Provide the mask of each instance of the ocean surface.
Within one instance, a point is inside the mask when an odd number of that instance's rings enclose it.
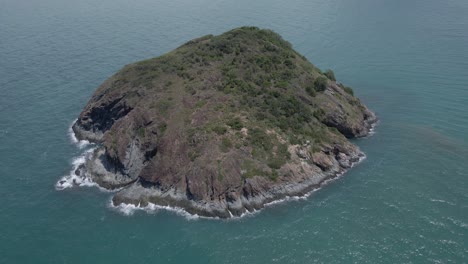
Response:
[[[0,0],[0,263],[468,263],[468,1],[464,0],[236,0],[133,0],[79,0]],[[163,54],[193,38],[208,34],[218,34],[244,24],[272,29],[280,34],[319,68],[334,70],[338,80],[354,88],[355,92],[381,119],[374,136],[354,141],[367,155],[367,159],[344,176],[303,199],[273,205],[256,214],[235,220],[212,220],[192,218],[167,210],[124,212],[109,207],[111,194],[94,187],[69,188],[61,191],[55,189],[55,183],[69,172],[83,150],[71,141],[68,129],[96,88],[125,64]]]

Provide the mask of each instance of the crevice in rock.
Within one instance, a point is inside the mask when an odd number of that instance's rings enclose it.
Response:
[[[112,100],[107,104],[101,104],[100,106],[92,108],[92,109],[88,114],[77,121],[78,125],[84,129],[90,131],[99,131],[104,132],[110,129],[115,122],[119,119],[127,115],[133,108],[126,105],[125,102],[120,103],[123,97]],[[92,119],[88,122],[82,122],[85,121],[89,121],[87,120]]]
[[[122,164],[118,158],[114,158],[108,155],[107,152],[106,153],[100,156],[99,158],[101,162],[107,171],[114,172],[120,172],[123,174],[124,169],[125,169],[123,164]]]
[[[149,161],[150,160],[157,154],[158,149],[159,148],[155,147],[154,148],[149,150],[145,152],[144,157],[145,157],[145,161]]]
[[[186,186],[186,196],[188,200],[193,200],[194,198],[194,196],[190,189],[190,185],[189,184],[190,182],[188,178],[186,177],[185,176]]]

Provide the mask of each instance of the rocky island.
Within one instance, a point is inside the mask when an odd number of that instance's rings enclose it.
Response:
[[[343,173],[365,155],[348,138],[367,136],[376,118],[353,94],[353,90],[336,81],[332,71],[323,72],[294,50],[291,45],[274,32],[253,27],[241,27],[217,36],[209,35],[193,40],[162,56],[128,65],[104,82],[96,91],[72,127],[77,138],[96,143],[97,147],[74,173],[81,177],[87,177],[102,187],[116,190],[112,200],[114,205],[125,203],[143,207],[150,203],[181,208],[192,214],[210,217],[229,218],[262,208],[267,203],[289,196],[300,195],[320,186],[325,181]]]

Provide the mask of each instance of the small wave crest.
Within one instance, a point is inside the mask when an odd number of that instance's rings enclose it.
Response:
[[[453,206],[457,204],[441,199],[432,199],[431,197],[430,201],[436,203],[442,203],[447,204]]]
[[[8,134],[9,132],[9,130],[7,129],[0,129],[0,138]]]
[[[468,229],[468,224],[460,220],[449,217],[445,218],[450,221],[455,225],[461,228]]]

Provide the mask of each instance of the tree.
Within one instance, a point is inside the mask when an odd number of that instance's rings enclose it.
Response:
[[[354,95],[354,91],[353,90],[351,87],[346,86],[342,88],[345,89],[343,90],[347,93],[351,95]]]
[[[327,78],[323,76],[319,76],[314,82],[314,86],[316,91],[321,92],[321,91],[325,91],[328,85],[328,80]]]
[[[329,79],[333,81],[336,81],[336,79],[333,71],[329,69],[325,71],[324,75]]]

